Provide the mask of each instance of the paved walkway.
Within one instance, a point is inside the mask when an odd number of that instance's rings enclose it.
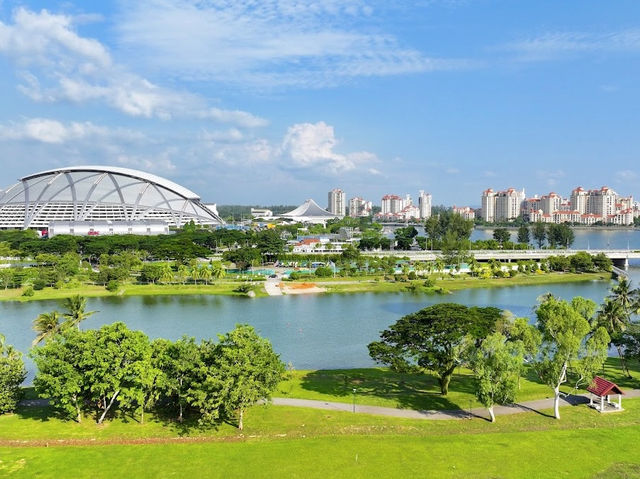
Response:
[[[355,413],[371,414],[415,419],[444,420],[469,418],[470,415],[476,417],[489,419],[487,408],[474,408],[470,410],[416,410],[374,406],[355,404]],[[272,398],[272,404],[279,406],[303,407],[326,410],[354,412],[354,407],[352,403],[346,403],[290,398]],[[509,415],[524,412],[538,412],[545,409],[553,409],[553,398],[542,399],[529,401],[507,406],[494,406],[494,415]],[[588,394],[563,397],[560,402],[560,407],[573,406],[588,403]],[[626,390],[623,399],[628,398],[640,397],[640,390]]]
[[[281,279],[279,278],[267,278],[264,284],[265,290],[269,296],[281,296],[283,295],[282,291],[279,286]]]

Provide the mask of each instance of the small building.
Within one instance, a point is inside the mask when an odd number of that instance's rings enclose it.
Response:
[[[602,413],[607,412],[611,412],[622,411],[621,398],[624,393],[616,384],[598,376],[595,376],[592,383],[586,390],[591,393],[589,406],[592,407]],[[612,401],[610,399],[613,394],[617,394],[618,398],[617,403]],[[600,399],[598,404],[593,401],[594,396]]]

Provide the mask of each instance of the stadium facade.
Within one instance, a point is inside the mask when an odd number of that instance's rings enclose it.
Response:
[[[225,223],[216,212],[202,203],[199,196],[190,190],[168,180],[148,173],[126,168],[103,166],[75,166],[49,170],[23,177],[15,184],[0,193],[0,229],[46,229],[53,222],[111,221],[115,222],[164,221],[170,226],[180,227],[193,220],[196,224],[213,226]]]

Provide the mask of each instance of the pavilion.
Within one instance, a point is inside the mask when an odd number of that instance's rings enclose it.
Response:
[[[338,218],[340,217],[331,213],[322,208],[312,199],[308,199],[304,203],[288,213],[281,214],[280,216],[283,220],[287,220],[300,223],[325,224],[327,220]]]
[[[624,393],[616,384],[598,376],[595,376],[592,383],[586,390],[591,393],[590,398],[589,406],[592,407],[602,413],[607,412],[611,412],[622,411],[621,398]],[[617,403],[610,400],[610,396],[617,393],[618,399]],[[594,396],[599,397],[599,404],[593,402]]]

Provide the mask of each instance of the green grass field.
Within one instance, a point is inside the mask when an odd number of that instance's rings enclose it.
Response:
[[[200,284],[173,285],[157,284],[123,284],[118,292],[109,292],[103,286],[85,285],[75,288],[68,288],[56,289],[48,287],[36,292],[33,297],[22,297],[23,288],[0,290],[0,301],[28,301],[61,299],[79,294],[86,297],[129,296],[150,296],[154,295],[163,296],[170,295],[174,296],[183,295],[215,295],[244,296],[244,294],[233,292],[237,287],[245,283],[237,281],[223,280],[210,285]],[[256,282],[255,287],[256,297],[267,296],[261,283]]]
[[[604,416],[584,406],[564,408],[562,420],[557,421],[547,416],[548,411],[500,417],[495,425],[483,420],[420,421],[355,414],[259,405],[250,410],[243,435],[229,425],[179,438],[180,431],[153,421],[143,425],[116,420],[102,428],[92,423],[75,443],[57,441],[61,435],[41,436],[46,442],[10,446],[0,438],[0,476],[15,477],[372,477],[496,477],[513,478],[598,477],[639,477],[637,444],[640,439],[640,399],[625,401],[625,411]],[[0,437],[8,430],[7,418],[0,420]],[[124,436],[116,431],[122,428],[133,430],[138,434]],[[31,424],[32,434],[48,421]],[[66,429],[81,425],[65,423]],[[35,419],[18,419],[31,422]]]
[[[418,280],[405,282],[379,281],[368,280],[344,284],[334,284],[329,283],[321,285],[331,293],[383,292],[408,292],[410,285],[415,285],[420,293],[435,293],[441,288],[446,292],[466,289],[514,286],[540,285],[587,281],[610,280],[612,276],[608,273],[548,273],[541,275],[519,275],[512,278],[495,278],[489,279],[462,277],[440,279],[438,275],[431,275],[436,282],[435,288],[427,288],[423,287],[424,280]],[[349,281],[349,278],[342,278],[342,281]]]

